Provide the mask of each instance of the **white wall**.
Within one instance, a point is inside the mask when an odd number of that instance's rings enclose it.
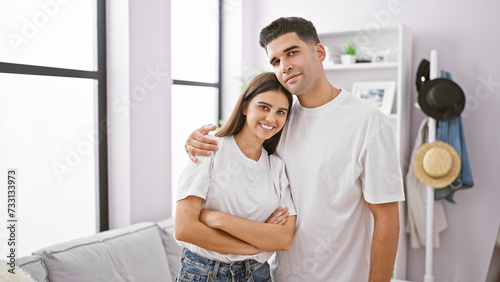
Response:
[[[108,93],[107,97],[108,127],[108,179],[109,209],[110,229],[130,225],[130,124],[130,108],[122,105],[125,101],[129,101],[129,79],[130,75],[129,68],[129,35],[128,31],[129,13],[129,6],[127,1],[112,0],[107,2],[107,65]]]
[[[367,25],[375,23],[387,24],[401,22],[409,26],[413,32],[413,78],[417,66],[422,58],[429,58],[430,49],[437,49],[439,53],[439,67],[450,71],[454,80],[462,87],[467,97],[466,109],[462,115],[468,152],[476,186],[470,190],[457,192],[455,196],[456,204],[444,203],[449,226],[441,235],[441,247],[434,252],[434,271],[435,281],[484,281],[493,250],[495,236],[500,222],[500,190],[496,179],[500,166],[500,131],[498,126],[500,102],[500,69],[497,65],[500,61],[500,37],[498,31],[500,19],[497,15],[500,10],[500,2],[491,0],[459,2],[450,0],[435,1],[427,0],[418,1],[404,0],[347,1],[295,0],[279,0],[271,1],[255,0],[243,2],[243,67],[247,69],[247,74],[264,67],[269,68],[265,53],[258,44],[258,36],[261,28],[280,16],[300,16],[313,21],[319,33],[342,29],[363,28]],[[414,281],[422,281],[424,270],[424,248],[415,250],[411,248],[408,253],[407,279]],[[413,109],[412,116],[411,140],[415,139],[418,127],[425,115]],[[388,5],[397,7],[398,13],[385,16]],[[413,86],[412,103],[416,101],[417,93]]]
[[[222,112],[223,110],[222,119],[227,121],[241,92],[241,88],[243,76],[242,58],[243,46],[242,47],[243,39],[242,28],[243,6],[241,1],[224,1],[223,4],[221,17],[223,21],[223,33],[222,48],[223,52],[222,65]]]
[[[110,228],[116,228],[142,221],[158,221],[171,215],[170,184],[170,96],[171,86],[170,63],[170,0],[150,0],[146,1],[132,0],[127,1],[112,0],[108,2],[108,10],[108,116],[110,125],[108,150],[109,164]]]

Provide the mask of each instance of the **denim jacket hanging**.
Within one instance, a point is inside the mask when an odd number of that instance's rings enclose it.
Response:
[[[459,190],[473,187],[474,183],[467,153],[461,117],[455,119],[450,121],[438,121],[436,135],[436,140],[445,142],[451,145],[457,152],[461,160],[461,170],[456,180],[448,186],[440,189],[435,189],[435,200],[444,199],[452,203],[455,203],[453,197],[455,192]],[[441,77],[451,79],[451,75],[449,72],[441,71]]]

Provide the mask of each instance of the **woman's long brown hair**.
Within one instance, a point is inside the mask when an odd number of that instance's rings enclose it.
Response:
[[[243,113],[244,106],[250,102],[256,95],[269,91],[276,90],[281,92],[286,95],[289,103],[287,118],[290,116],[293,100],[292,94],[282,86],[273,72],[265,72],[253,78],[244,89],[237,102],[229,119],[219,131],[214,135],[217,137],[231,136],[237,134],[243,127],[247,118]],[[263,146],[269,154],[273,154],[275,151],[280,139],[283,128],[281,130],[270,138],[264,141]]]

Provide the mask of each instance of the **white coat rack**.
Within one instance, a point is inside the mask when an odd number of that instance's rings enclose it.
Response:
[[[425,267],[424,282],[434,282],[433,269],[433,243],[434,211],[434,188],[426,185],[426,235],[425,258]],[[436,50],[432,50],[430,56],[430,67],[429,80],[432,80],[438,78],[438,54]],[[436,141],[436,119],[429,117],[427,125],[428,128],[427,141],[428,143]],[[418,103],[414,103],[416,108],[421,109]]]
[[[433,269],[433,243],[434,203],[434,188],[426,186],[427,193],[426,212],[426,241],[425,264],[425,269],[424,282],[434,282]],[[430,56],[430,68],[429,79],[432,80],[438,78],[438,54],[436,50],[432,50]],[[428,138],[427,142],[434,142],[436,139],[436,120],[430,116],[427,124],[428,128]]]

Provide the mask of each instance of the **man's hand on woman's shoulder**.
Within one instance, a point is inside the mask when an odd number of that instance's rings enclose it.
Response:
[[[218,151],[218,146],[217,148],[218,143],[217,141],[206,136],[209,132],[215,130],[217,127],[214,125],[209,124],[201,127],[202,128],[197,129],[190,134],[185,144],[185,149],[189,157],[193,162],[197,162],[197,158],[194,156],[210,156],[212,151]]]

